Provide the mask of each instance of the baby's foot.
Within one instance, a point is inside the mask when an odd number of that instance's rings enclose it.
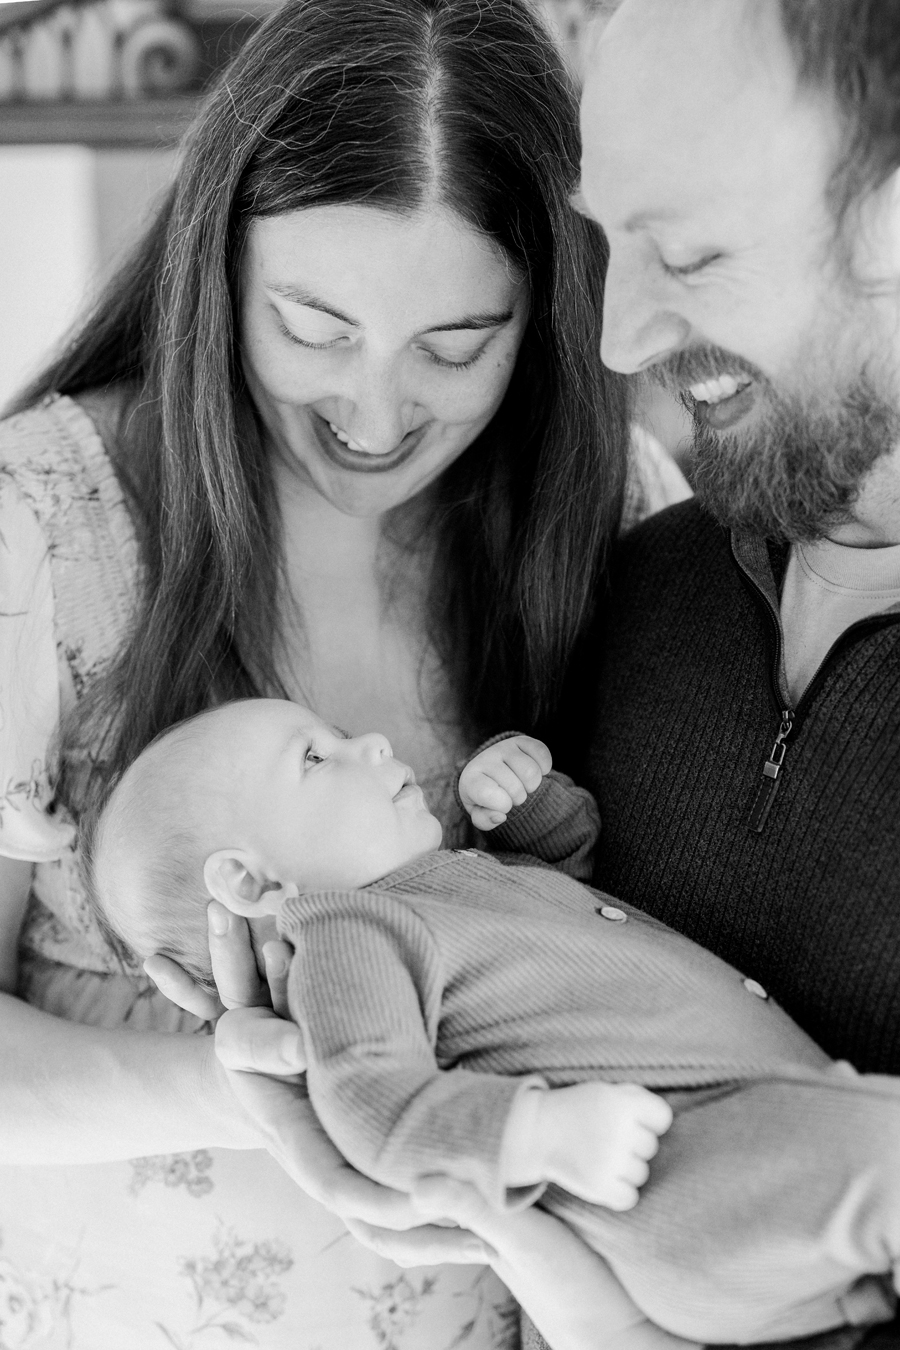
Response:
[[[546,1093],[546,1123],[558,1144],[550,1149],[550,1179],[587,1201],[618,1211],[628,1210],[638,1202],[638,1192],[649,1176],[649,1161],[658,1151],[658,1138],[669,1129],[674,1115],[666,1100],[637,1085],[590,1082]]]

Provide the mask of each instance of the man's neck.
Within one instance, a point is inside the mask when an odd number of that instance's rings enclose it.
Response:
[[[858,548],[878,548],[900,544],[900,445],[892,453],[879,460],[867,476],[853,509],[852,519],[845,524],[828,531],[827,537],[835,543]]]

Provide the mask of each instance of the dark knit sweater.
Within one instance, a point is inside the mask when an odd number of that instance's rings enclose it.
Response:
[[[762,541],[730,539],[695,503],[689,501],[652,518],[622,541],[614,561],[612,597],[603,621],[591,679],[597,698],[585,783],[598,798],[603,819],[594,884],[651,913],[758,980],[828,1053],[866,1071],[900,1072],[900,614],[895,612],[854,626],[836,645],[795,709],[791,709],[779,671],[778,584],[769,553]],[[774,750],[786,708],[793,723],[783,742],[783,764],[773,778],[782,750]]]

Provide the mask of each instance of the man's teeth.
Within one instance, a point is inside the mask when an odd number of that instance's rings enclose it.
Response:
[[[350,439],[348,435],[334,424],[329,421],[328,425],[335,436],[352,450],[359,452],[365,453],[364,448]]]
[[[751,381],[747,377],[738,378],[731,375],[721,375],[712,380],[705,381],[689,386],[689,391],[695,400],[711,404],[715,404],[733,396],[741,389],[745,388]]]

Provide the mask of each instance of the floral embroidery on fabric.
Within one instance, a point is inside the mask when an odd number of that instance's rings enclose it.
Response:
[[[4,811],[8,809],[18,811],[26,804],[50,801],[51,791],[46,765],[37,759],[33,761],[27,778],[9,779],[0,797],[0,824],[2,824]]]
[[[214,1189],[214,1182],[209,1173],[213,1165],[213,1155],[205,1148],[193,1152],[151,1156],[130,1160],[133,1173],[129,1189],[131,1194],[136,1195],[149,1183],[158,1182],[169,1188],[183,1186],[189,1195],[199,1198],[209,1194]]]
[[[353,1291],[370,1304],[368,1324],[375,1335],[378,1346],[385,1350],[399,1350],[399,1340],[421,1313],[422,1303],[433,1291],[437,1282],[435,1276],[424,1277],[418,1290],[406,1274],[402,1274],[395,1280],[382,1286],[377,1293],[359,1289]]]
[[[248,1325],[270,1323],[283,1316],[287,1296],[278,1279],[293,1267],[294,1259],[286,1245],[279,1240],[265,1240],[254,1243],[239,1238],[234,1231],[221,1226],[212,1239],[215,1255],[183,1258],[179,1263],[179,1273],[191,1281],[196,1301],[196,1324],[180,1335],[160,1322],[156,1324],[172,1346],[179,1350],[191,1350],[199,1334],[219,1331],[230,1341],[258,1344],[258,1339]]]
[[[468,1341],[479,1331],[493,1350],[520,1350],[520,1318],[518,1305],[510,1294],[498,1299],[496,1284],[492,1282],[491,1272],[486,1268],[480,1272],[467,1292],[460,1291],[454,1296],[458,1299],[467,1297],[473,1299],[475,1305],[471,1315],[460,1327],[457,1333],[447,1345],[446,1350],[454,1350]]]
[[[88,1289],[73,1282],[79,1259],[77,1255],[70,1270],[64,1274],[21,1270],[0,1256],[0,1350],[28,1350],[61,1328],[67,1345],[71,1345],[73,1336],[71,1317],[74,1301],[80,1297],[89,1297],[110,1289],[111,1284]]]

